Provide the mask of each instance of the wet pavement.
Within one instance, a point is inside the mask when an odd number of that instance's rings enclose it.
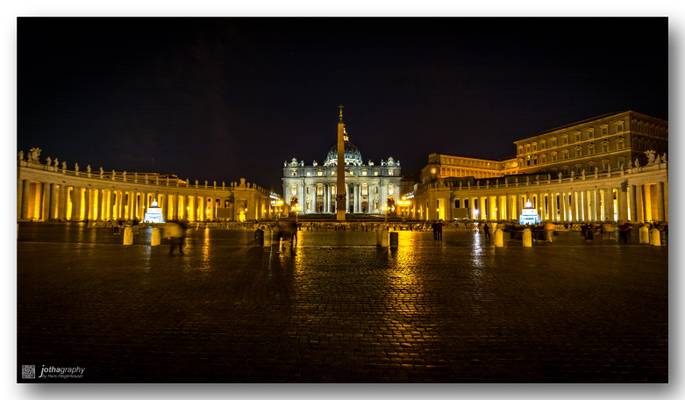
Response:
[[[185,256],[168,256],[168,246],[148,247],[144,230],[130,247],[120,245],[121,238],[108,229],[87,229],[78,226],[23,224],[18,228],[18,366],[25,364],[86,367],[83,381],[358,382],[666,382],[668,375],[668,284],[667,247],[620,245],[610,240],[583,242],[578,233],[559,234],[557,242],[524,250],[517,241],[507,241],[507,248],[493,248],[479,234],[445,231],[443,242],[434,242],[429,232],[399,232],[400,247],[395,251],[376,248],[374,232],[300,232],[300,240],[293,252],[252,246],[253,233],[203,229],[189,231]]]

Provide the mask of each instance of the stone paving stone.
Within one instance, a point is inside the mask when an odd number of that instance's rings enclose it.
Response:
[[[373,232],[302,232],[299,245],[292,254],[251,246],[251,233],[210,230],[190,231],[185,256],[167,254],[168,247],[146,247],[144,232],[136,238],[136,245],[123,247],[110,230],[26,226],[20,226],[18,246],[18,368],[23,364],[68,366],[77,365],[87,368],[84,381],[345,382],[667,382],[668,372],[668,280],[667,248],[635,245],[620,246],[611,240],[584,243],[576,233],[561,234],[556,242],[524,250],[516,240],[497,250],[479,236],[464,232],[445,232],[445,241],[434,243],[429,232],[400,232],[400,247],[395,252],[376,248]]]

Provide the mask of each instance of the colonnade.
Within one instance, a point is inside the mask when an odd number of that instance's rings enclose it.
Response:
[[[271,207],[269,193],[241,178],[240,183],[233,183],[229,186],[205,183],[202,187],[196,180],[193,187],[188,182],[153,179],[140,179],[122,174],[93,174],[59,168],[33,160],[24,161],[20,159],[18,168],[17,191],[17,219],[33,221],[92,221],[143,220],[147,209],[156,202],[166,220],[210,221],[221,220],[257,220],[271,217]]]
[[[232,207],[225,197],[212,197],[193,194],[150,192],[146,191],[91,188],[60,184],[19,180],[17,216],[22,220],[43,221],[57,220],[72,221],[92,221],[143,220],[146,210],[156,201],[166,220],[183,219],[194,221],[217,220],[220,208]]]
[[[582,179],[550,179],[546,181],[522,184],[492,185],[475,187],[471,186],[458,188],[440,186],[428,188],[417,196],[412,211],[415,218],[428,220],[437,219],[450,220],[458,216],[480,221],[518,221],[521,211],[529,202],[543,221],[562,222],[601,222],[605,221],[620,222],[668,222],[668,179],[666,166],[645,167],[628,171],[619,171]]]

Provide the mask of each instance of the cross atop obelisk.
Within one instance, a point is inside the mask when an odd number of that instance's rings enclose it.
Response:
[[[337,221],[345,221],[345,211],[346,213],[345,196],[346,192],[345,187],[345,161],[344,157],[345,149],[345,142],[344,138],[345,134],[345,125],[343,121],[343,105],[338,105],[338,112],[339,120],[337,126],[337,158],[336,181],[336,217]]]

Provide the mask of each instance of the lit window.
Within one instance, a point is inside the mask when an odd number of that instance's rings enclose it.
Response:
[[[575,142],[579,142],[581,139],[581,137],[580,132],[576,132],[575,135]]]
[[[606,140],[602,142],[602,152],[607,152],[609,151],[609,147],[608,140],[607,142]]]
[[[577,146],[575,150],[575,156],[577,157],[581,157],[582,155],[582,148],[579,146]]]

